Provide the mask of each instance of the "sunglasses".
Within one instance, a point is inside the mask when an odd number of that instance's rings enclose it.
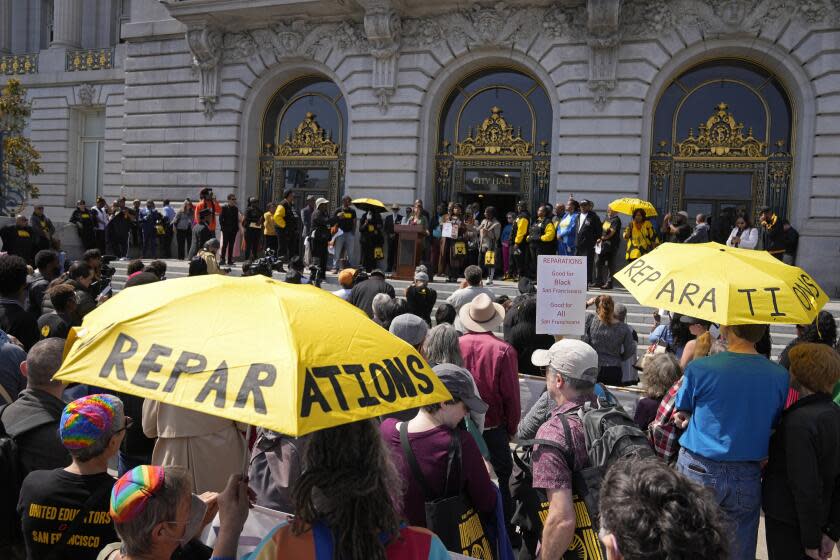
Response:
[[[124,420],[124,426],[121,428],[113,432],[114,436],[115,435],[130,428],[133,427],[134,423],[133,419],[130,417],[126,416]]]

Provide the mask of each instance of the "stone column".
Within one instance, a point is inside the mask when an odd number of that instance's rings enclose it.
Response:
[[[11,6],[12,0],[0,0],[0,54],[8,54],[11,50]]]
[[[54,0],[53,31],[53,40],[50,47],[80,48],[81,43],[81,19],[82,13],[81,4],[81,0]]]

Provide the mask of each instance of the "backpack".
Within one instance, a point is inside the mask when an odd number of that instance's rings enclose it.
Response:
[[[20,489],[24,479],[27,474],[20,459],[18,447],[15,439],[9,436],[2,421],[2,416],[9,405],[2,405],[0,409],[0,480],[4,480],[0,487],[0,553],[8,547],[22,542],[22,537],[20,525],[20,518],[17,512],[17,507]],[[29,417],[18,437],[53,421],[42,416],[35,415]]]
[[[548,511],[549,504],[545,490],[533,488],[532,457],[534,445],[550,446],[560,450],[566,462],[572,469],[572,489],[576,523],[575,536],[564,558],[585,558],[599,560],[607,558],[597,535],[599,527],[599,498],[601,483],[608,468],[617,461],[628,456],[653,457],[654,452],[645,434],[617,403],[617,399],[604,389],[605,396],[597,398],[597,406],[586,405],[571,413],[560,416],[565,431],[565,441],[571,441],[571,431],[568,416],[574,416],[582,423],[590,466],[574,471],[574,456],[571,449],[561,447],[554,441],[542,439],[525,440],[520,442],[513,455],[515,466],[510,485],[511,494],[517,504],[512,523],[535,536],[534,545],[541,534]]]

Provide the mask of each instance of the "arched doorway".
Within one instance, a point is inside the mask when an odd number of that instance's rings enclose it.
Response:
[[[347,136],[347,108],[343,95],[335,83],[323,76],[305,76],[294,80],[280,87],[269,100],[262,118],[261,132],[262,148],[259,160],[260,169],[258,195],[263,208],[271,201],[279,201],[284,191],[290,188],[294,190],[296,206],[301,209],[307,196],[324,197],[335,207],[343,190],[345,151]]]
[[[747,60],[719,59],[697,65],[682,73],[667,85],[657,101],[652,126],[652,150],[650,164],[649,197],[661,214],[686,210],[690,216],[700,213],[710,216],[714,240],[725,241],[737,215],[743,213],[754,220],[761,206],[771,206],[781,216],[786,217],[789,209],[794,148],[794,109],[785,87],[777,77],[765,68]]]
[[[466,204],[477,202],[483,207],[494,205],[499,213],[515,209],[517,200],[524,200],[530,206],[547,200],[550,172],[550,142],[553,122],[551,103],[541,83],[533,77],[521,71],[503,68],[487,68],[466,76],[450,91],[438,115],[434,197],[435,203],[458,201]]]

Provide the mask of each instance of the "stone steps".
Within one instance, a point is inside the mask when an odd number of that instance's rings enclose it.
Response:
[[[621,289],[607,291],[591,290],[587,293],[590,297],[604,293],[611,295],[617,303],[623,303],[627,308],[627,324],[636,330],[639,337],[638,356],[642,355],[648,346],[647,338],[653,327],[652,314],[655,309],[639,304],[628,291]],[[775,358],[796,335],[795,325],[775,325],[770,328],[773,344],[773,355]],[[458,288],[460,284],[435,281],[428,285],[438,292],[438,301],[434,309]],[[188,273],[188,265],[187,261],[167,260],[167,278],[185,277]],[[111,264],[117,269],[112,281],[115,292],[121,290],[126,280],[127,261],[116,261]],[[496,281],[491,288],[496,295],[506,295],[512,299],[519,294],[516,283]],[[392,279],[388,281],[394,286],[398,297],[402,297],[406,288],[412,282]],[[338,289],[337,276],[329,272],[324,286],[329,290]],[[832,301],[827,307],[840,321],[840,302]],[[241,266],[233,267],[231,274],[241,276]],[[283,274],[274,272],[274,279],[283,280]],[[497,336],[502,336],[502,330],[500,326],[496,331]]]

